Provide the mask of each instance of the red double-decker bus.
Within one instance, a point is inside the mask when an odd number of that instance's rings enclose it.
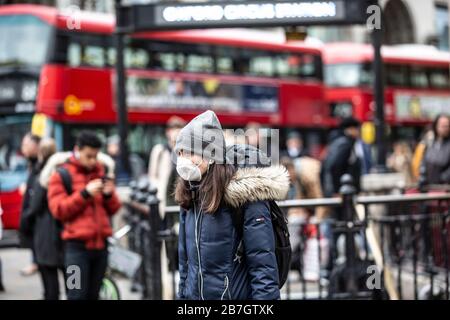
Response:
[[[385,97],[385,120],[392,130],[393,138],[417,139],[424,125],[429,124],[438,113],[450,113],[450,53],[438,51],[435,47],[419,45],[382,46],[382,56],[384,67]],[[326,87],[325,94],[331,118],[337,118],[352,115],[364,122],[371,122],[374,117],[373,78],[372,66],[373,58],[373,50],[371,45],[350,43],[332,43],[323,46],[324,76]]]
[[[128,37],[125,52],[127,104],[130,124],[129,143],[131,151],[146,160],[153,145],[163,139],[165,122],[174,114],[188,120],[206,109],[214,109],[225,127],[242,127],[251,122],[277,128],[294,128],[310,129],[305,140],[318,143],[325,134],[325,128],[329,125],[323,95],[322,64],[320,47],[298,42],[286,43],[283,37],[267,31],[236,29],[221,29],[139,33]],[[4,104],[11,109],[28,106],[28,117],[23,118],[23,130],[14,137],[17,147],[21,135],[30,125],[29,115],[36,111],[35,118],[40,133],[55,137],[60,149],[71,149],[78,130],[92,128],[105,137],[116,133],[115,75],[114,18],[110,15],[81,12],[64,13],[50,7],[30,5],[0,6],[0,33],[8,35],[4,48],[14,42],[13,49],[5,57],[0,52],[0,83],[9,83],[2,77],[1,68],[4,64],[13,66],[11,75],[19,85],[11,86],[11,99],[5,99],[0,91],[1,119],[7,122],[13,115],[3,112]],[[14,73],[17,67],[32,65],[36,73],[30,74],[34,88]],[[31,92],[25,104],[22,100],[26,88]],[[12,134],[9,128],[6,132],[8,137]],[[31,41],[25,45],[21,41]]]

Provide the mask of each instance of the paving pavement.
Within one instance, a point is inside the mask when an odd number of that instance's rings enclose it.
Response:
[[[29,264],[31,259],[30,251],[26,249],[17,249],[0,249],[0,256],[3,268],[3,280],[6,291],[4,292],[0,292],[0,300],[37,300],[42,299],[42,290],[40,277],[37,273],[31,276],[24,277],[20,273],[20,269],[21,269]],[[139,294],[130,292],[130,282],[126,279],[116,279],[121,293],[122,299],[127,300],[135,300],[140,299]],[[62,281],[60,281],[61,285],[62,287]]]

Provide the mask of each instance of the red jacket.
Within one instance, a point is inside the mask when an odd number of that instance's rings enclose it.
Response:
[[[72,156],[69,161],[63,165],[69,171],[72,181],[72,194],[68,195],[62,181],[60,174],[55,172],[51,176],[48,187],[48,201],[50,210],[57,220],[63,221],[64,229],[61,237],[65,240],[81,240],[85,242],[88,249],[101,249],[105,247],[105,239],[112,235],[112,229],[108,218],[117,212],[121,205],[116,193],[107,199],[101,194],[85,197],[82,193],[89,181],[100,178],[104,175],[104,167],[98,163],[94,170],[88,171]]]

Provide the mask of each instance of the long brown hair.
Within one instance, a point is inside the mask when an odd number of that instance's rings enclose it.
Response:
[[[213,213],[217,211],[222,201],[225,191],[235,172],[234,166],[227,164],[220,164],[212,163],[199,185],[198,194],[201,195],[203,206],[201,209],[208,213]],[[183,208],[188,209],[192,204],[192,194],[188,182],[180,178],[178,178],[174,194],[175,196],[175,201]]]

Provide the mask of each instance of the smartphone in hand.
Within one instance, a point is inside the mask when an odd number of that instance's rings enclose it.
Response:
[[[102,178],[101,176],[102,183],[104,184],[108,181],[114,180],[112,178],[107,176],[103,176]]]

